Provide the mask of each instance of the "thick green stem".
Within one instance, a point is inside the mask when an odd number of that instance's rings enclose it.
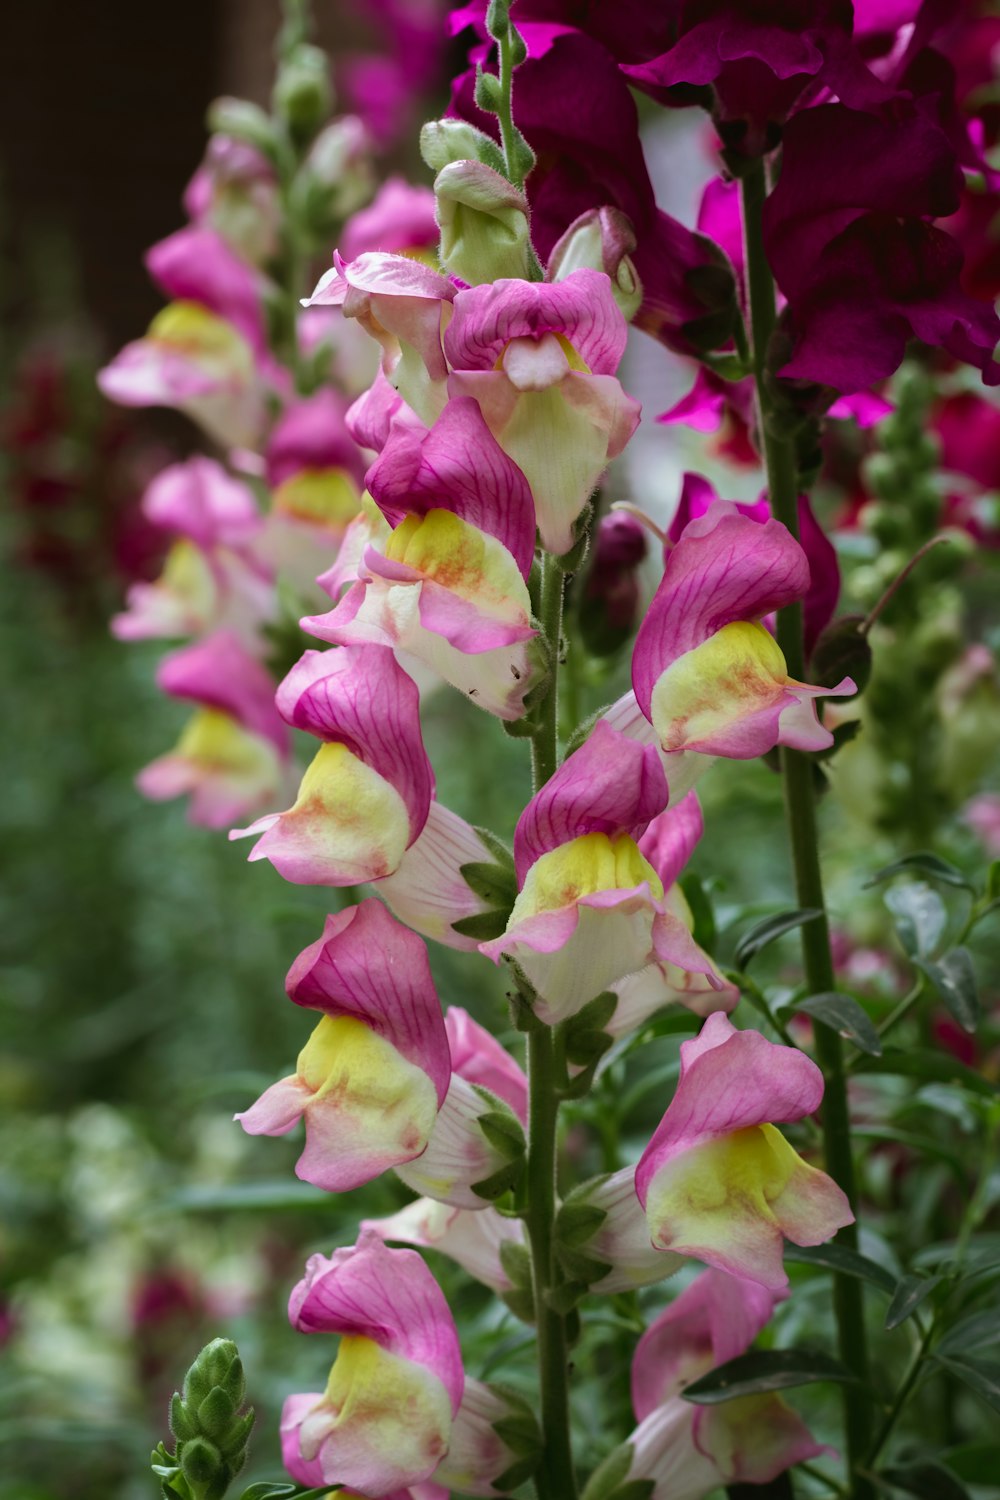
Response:
[[[758,406],[758,420],[772,514],[798,538],[798,479],[794,440],[776,431],[772,399],[766,374],[768,348],[776,319],[774,280],[763,247],[762,213],[766,192],[764,163],[756,162],[741,180],[751,344]],[[867,1389],[868,1366],[861,1283],[844,1275],[834,1273],[834,1297],[840,1356],[861,1384],[843,1386],[848,1460],[853,1477],[853,1500],[871,1500],[875,1493],[870,1480],[858,1475],[871,1445],[871,1404]],[[815,811],[813,765],[807,753],[783,748],[781,754],[787,818],[799,906],[825,911]],[[823,1026],[815,1028],[815,1049],[826,1080],[823,1116],[826,1167],[856,1209],[857,1200],[842,1044],[835,1030]],[[805,978],[810,994],[832,991],[836,986],[826,915],[800,928]],[[792,679],[802,680],[805,674],[801,603],[793,604],[778,612],[777,639]],[[857,1229],[854,1223],[840,1232],[837,1239],[852,1249],[857,1246]]]
[[[529,1124],[528,1131],[525,1220],[531,1249],[540,1385],[540,1410],[544,1448],[536,1483],[540,1500],[575,1500],[577,1492],[572,1455],[568,1397],[568,1346],[565,1317],[551,1309],[548,1298],[557,1281],[553,1234],[556,1205],[556,1163],[558,1100],[555,1073],[555,1038],[552,1028],[540,1025],[528,1035]],[[551,654],[551,673],[547,693],[538,710],[538,730],[532,741],[532,772],[536,792],[555,772],[558,759],[558,673],[564,576],[552,557],[543,553],[539,619]]]

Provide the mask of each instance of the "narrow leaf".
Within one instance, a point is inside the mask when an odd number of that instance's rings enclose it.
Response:
[[[885,1331],[891,1331],[908,1319],[941,1282],[943,1278],[939,1276],[926,1277],[914,1276],[905,1276],[899,1283],[887,1310],[884,1325]]]
[[[786,1262],[818,1266],[865,1281],[891,1296],[895,1293],[897,1282],[895,1277],[878,1263],[859,1253],[834,1243],[811,1247],[799,1247],[786,1245],[784,1258]]]
[[[894,924],[901,944],[908,955],[925,957],[934,951],[944,932],[948,915],[940,896],[928,885],[922,882],[913,882],[891,888],[884,896],[885,903],[895,919]]]
[[[804,1012],[837,1032],[867,1054],[876,1057],[881,1055],[882,1047],[875,1026],[859,1002],[849,995],[837,992],[823,992],[796,1003],[788,1008]]]
[[[994,1307],[963,1318],[949,1329],[937,1344],[936,1353],[942,1355],[962,1354],[971,1350],[986,1348],[1000,1341],[1000,1312]],[[1000,1463],[996,1472],[1000,1473]]]
[[[717,933],[712,903],[699,876],[690,872],[681,876],[679,883],[690,908],[694,922],[693,935],[695,943],[713,957]]]
[[[924,1049],[887,1049],[880,1058],[865,1057],[852,1064],[852,1073],[876,1073],[917,1078],[929,1081],[951,1083],[991,1099],[996,1097],[998,1092],[996,1085],[948,1055]]]
[[[890,1485],[922,1500],[970,1500],[969,1492],[950,1470],[933,1461],[926,1460],[904,1465],[892,1466],[881,1471],[879,1477]]]
[[[996,1477],[1000,1472],[1000,1442],[974,1442],[960,1445],[946,1451],[942,1456],[947,1462],[949,1468],[967,1483],[985,1485],[994,1483]]]
[[[737,969],[744,969],[751,959],[774,940],[786,933],[821,917],[823,913],[818,909],[797,909],[768,917],[754,924],[738,943],[734,956],[734,964]]]
[[[853,1384],[857,1379],[843,1364],[825,1353],[809,1350],[781,1349],[753,1351],[722,1364],[687,1387],[682,1393],[685,1399],[700,1404],[715,1404],[738,1397],[825,1381]]]
[[[917,959],[917,966],[927,975],[948,1011],[965,1031],[974,1033],[981,1017],[981,1010],[971,956],[967,948],[961,946],[950,950],[936,963]]]
[[[865,884],[863,888],[869,888],[902,872],[918,871],[931,878],[953,886],[973,891],[973,885],[958,867],[930,851],[920,851],[908,855],[880,869]]]
[[[941,1355],[936,1352],[933,1356],[937,1362],[961,1380],[995,1410],[1000,1412],[1000,1363],[957,1354]]]

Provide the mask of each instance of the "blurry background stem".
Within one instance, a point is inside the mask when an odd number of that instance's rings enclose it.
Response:
[[[776,319],[775,286],[762,238],[762,210],[767,192],[763,159],[751,164],[740,181],[752,352],[758,412],[759,440],[764,456],[771,513],[798,540],[798,473],[794,438],[778,431],[767,371],[767,357]],[[807,753],[783,747],[781,753],[787,820],[799,907],[821,910],[825,915],[800,927],[805,985],[810,996],[836,989],[818,846],[812,759]],[[840,1357],[860,1383],[843,1387],[848,1461],[853,1478],[853,1500],[871,1500],[875,1493],[870,1480],[857,1475],[871,1444],[871,1396],[866,1388],[868,1365],[861,1283],[841,1273],[834,1273],[834,1295]],[[814,1027],[814,1047],[826,1079],[822,1116],[826,1168],[856,1209],[857,1202],[842,1043],[832,1027]],[[794,603],[777,612],[777,637],[791,680],[804,681],[805,671],[801,603]],[[858,1247],[857,1223],[842,1229],[836,1238],[851,1249]]]

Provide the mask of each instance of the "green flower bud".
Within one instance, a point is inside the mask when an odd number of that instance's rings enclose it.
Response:
[[[307,44],[300,44],[281,67],[274,87],[273,100],[276,113],[286,120],[293,134],[301,140],[308,140],[319,128],[331,111],[333,98],[326,55],[322,50]]]
[[[498,114],[502,107],[503,97],[500,80],[497,76],[484,72],[480,66],[477,70],[475,86],[475,102],[478,107],[488,113]]]
[[[871,675],[872,651],[866,635],[859,629],[864,622],[864,616],[844,616],[828,625],[818,639],[810,660],[810,674],[821,686],[834,687],[847,675],[855,682],[858,692],[863,691]]]
[[[441,236],[440,259],[444,268],[473,285],[508,277],[525,279],[529,276],[530,254],[527,199],[497,171],[479,161],[454,161],[439,172],[434,185]]]
[[[268,114],[255,103],[230,96],[222,96],[209,106],[206,125],[212,134],[220,134],[244,141],[273,157],[276,147],[276,141],[274,127]]]
[[[425,164],[436,173],[453,162],[477,160],[503,174],[505,166],[503,154],[496,142],[483,132],[464,121],[447,118],[424,123],[420,133],[420,151]]]

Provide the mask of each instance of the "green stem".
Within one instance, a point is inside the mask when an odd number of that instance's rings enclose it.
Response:
[[[524,178],[518,169],[517,137],[513,119],[512,95],[513,61],[509,28],[498,44],[499,58],[499,75],[501,94],[498,116],[508,180],[516,187],[523,190]]]
[[[760,430],[772,514],[798,538],[798,478],[794,442],[776,431],[766,370],[767,352],[776,321],[775,285],[763,246],[762,213],[767,188],[763,161],[751,166],[741,183],[752,351]],[[870,1446],[871,1423],[867,1355],[861,1284],[840,1273],[834,1273],[834,1297],[840,1357],[858,1378],[859,1384],[843,1386],[849,1472],[854,1475],[853,1500],[871,1500],[875,1493],[870,1481],[856,1474]],[[793,860],[798,905],[825,911],[814,801],[813,765],[807,753],[781,748],[787,820]],[[826,1079],[823,1119],[826,1168],[856,1209],[857,1198],[842,1043],[834,1029],[820,1026],[815,1029],[815,1050]],[[834,990],[835,980],[826,915],[800,928],[805,978],[810,995]],[[803,680],[805,672],[801,603],[796,603],[778,611],[777,638],[792,679]],[[857,1225],[840,1230],[838,1240],[850,1248],[857,1247]]]
[[[932,1319],[922,1334],[900,1386],[864,1461],[864,1468],[871,1469],[889,1437],[911,1394],[920,1374],[926,1354],[932,1340],[936,1325]]]
[[[540,1500],[575,1500],[577,1493],[572,1454],[568,1394],[568,1343],[565,1317],[549,1307],[549,1295],[558,1280],[553,1233],[556,1208],[556,1167],[558,1103],[555,1070],[555,1036],[552,1028],[540,1025],[528,1034],[529,1121],[527,1151],[525,1220],[531,1251],[540,1384],[540,1409],[544,1452],[535,1482]],[[535,792],[556,772],[558,757],[558,674],[564,577],[551,555],[542,554],[539,619],[550,651],[551,672],[547,693],[538,709],[537,732],[532,741],[532,769]]]

